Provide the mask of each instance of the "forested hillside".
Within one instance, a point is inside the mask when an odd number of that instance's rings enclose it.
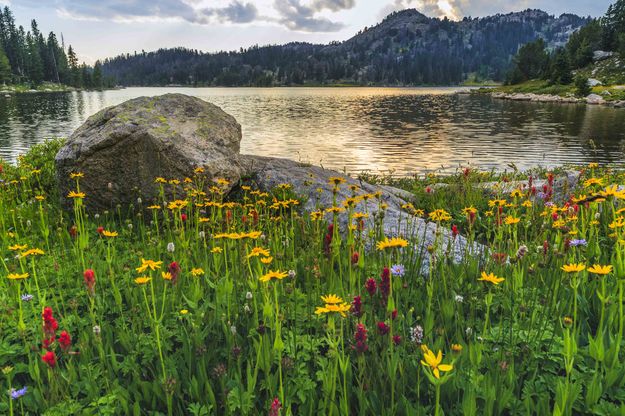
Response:
[[[15,18],[9,7],[5,5],[4,9],[0,9],[0,84],[28,84],[35,87],[43,82],[50,82],[69,85],[79,88],[99,88],[103,86],[103,81],[101,65],[98,61],[92,69],[84,63],[80,64],[77,56],[71,45],[66,48],[63,39],[59,40],[56,34],[50,31],[46,37],[39,28],[37,22],[33,18],[29,29],[16,25]]]
[[[585,25],[590,19],[568,14],[555,17],[539,10],[530,10],[481,18],[467,18],[457,21],[427,17],[412,8],[388,15],[379,25],[364,29],[347,41],[321,45],[302,43],[254,47],[233,52],[205,53],[184,48],[162,49],[155,52],[128,54],[105,60],[103,64],[103,73],[114,78],[122,85],[165,85],[170,84],[232,86],[257,86],[350,83],[365,85],[376,84],[398,85],[459,84],[470,75],[481,80],[503,80],[520,45],[542,37],[551,49],[564,45],[572,33]]]

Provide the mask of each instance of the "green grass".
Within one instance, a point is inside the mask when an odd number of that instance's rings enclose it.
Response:
[[[625,311],[625,194],[612,192],[608,185],[625,183],[625,173],[606,167],[580,167],[581,185],[565,192],[577,197],[607,192],[603,201],[556,206],[549,198],[550,186],[511,193],[481,188],[482,183],[551,177],[546,170],[496,172],[460,171],[453,175],[404,178],[366,177],[372,181],[397,185],[413,193],[405,226],[416,227],[417,217],[437,217],[432,226],[440,232],[456,227],[470,241],[479,241],[488,248],[483,256],[466,256],[456,265],[440,236],[426,250],[418,251],[421,234],[403,233],[388,242],[377,219],[386,212],[384,200],[353,188],[354,200],[338,200],[313,214],[301,210],[302,200],[287,183],[265,193],[238,183],[232,201],[225,196],[219,184],[197,175],[160,180],[160,197],[89,214],[84,205],[93,195],[75,199],[71,212],[62,211],[55,185],[53,157],[61,142],[53,141],[34,149],[14,166],[0,161],[0,415],[243,415],[272,414],[293,415],[393,415],[622,414],[625,400]],[[347,209],[350,228],[328,227],[337,220],[327,209]],[[593,263],[612,267],[605,276],[588,270]],[[11,400],[9,391],[28,387],[25,396]],[[585,270],[566,272],[562,266],[581,263]],[[389,273],[394,264],[404,267],[404,275]],[[432,264],[426,276],[420,273],[425,260]],[[362,206],[365,197],[375,202],[375,209]],[[88,178],[75,177],[76,192]],[[572,244],[573,239],[584,239],[586,244]],[[433,187],[443,181],[447,188]]]

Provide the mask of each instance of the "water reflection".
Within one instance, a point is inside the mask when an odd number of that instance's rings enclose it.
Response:
[[[191,89],[131,88],[118,91],[34,94],[0,97],[0,158],[13,159],[31,145],[46,138],[67,136],[89,116],[103,108],[139,96],[178,92],[197,96],[214,103],[237,118],[243,129],[242,153],[292,158],[352,172],[367,170],[378,172],[392,170],[399,174],[425,171],[442,167],[451,168],[468,164],[485,168],[504,168],[511,162],[522,168],[594,161],[619,162],[623,159],[625,138],[625,110],[581,105],[517,102],[494,100],[489,97],[451,94],[455,89],[445,88],[282,88],[270,89],[236,88]]]

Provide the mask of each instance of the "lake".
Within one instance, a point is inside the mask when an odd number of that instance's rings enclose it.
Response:
[[[0,158],[11,160],[34,144],[50,137],[66,137],[89,116],[104,108],[138,96],[150,96],[177,92],[196,96],[218,105],[237,119],[243,130],[241,153],[290,158],[349,172],[367,171],[400,175],[438,170],[449,171],[468,165],[485,169],[506,169],[512,163],[521,169],[539,166],[550,167],[567,163],[607,162],[622,163],[625,152],[625,110],[576,104],[538,103],[504,101],[481,95],[455,94],[460,88],[145,88],[128,88],[101,92],[46,93],[0,96]]]

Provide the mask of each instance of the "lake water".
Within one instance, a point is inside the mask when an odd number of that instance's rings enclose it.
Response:
[[[518,102],[495,100],[489,97],[454,93],[457,88],[129,88],[114,91],[28,94],[0,97],[0,158],[11,160],[35,143],[51,137],[66,137],[89,116],[104,108],[138,96],[150,96],[176,92],[197,96],[218,105],[237,119],[243,130],[242,153],[291,158],[349,172],[368,171],[401,175],[441,169],[449,171],[461,166],[504,169],[512,162],[520,169],[538,166],[548,167],[568,163],[604,162],[621,163],[625,154],[625,110],[585,105]]]

